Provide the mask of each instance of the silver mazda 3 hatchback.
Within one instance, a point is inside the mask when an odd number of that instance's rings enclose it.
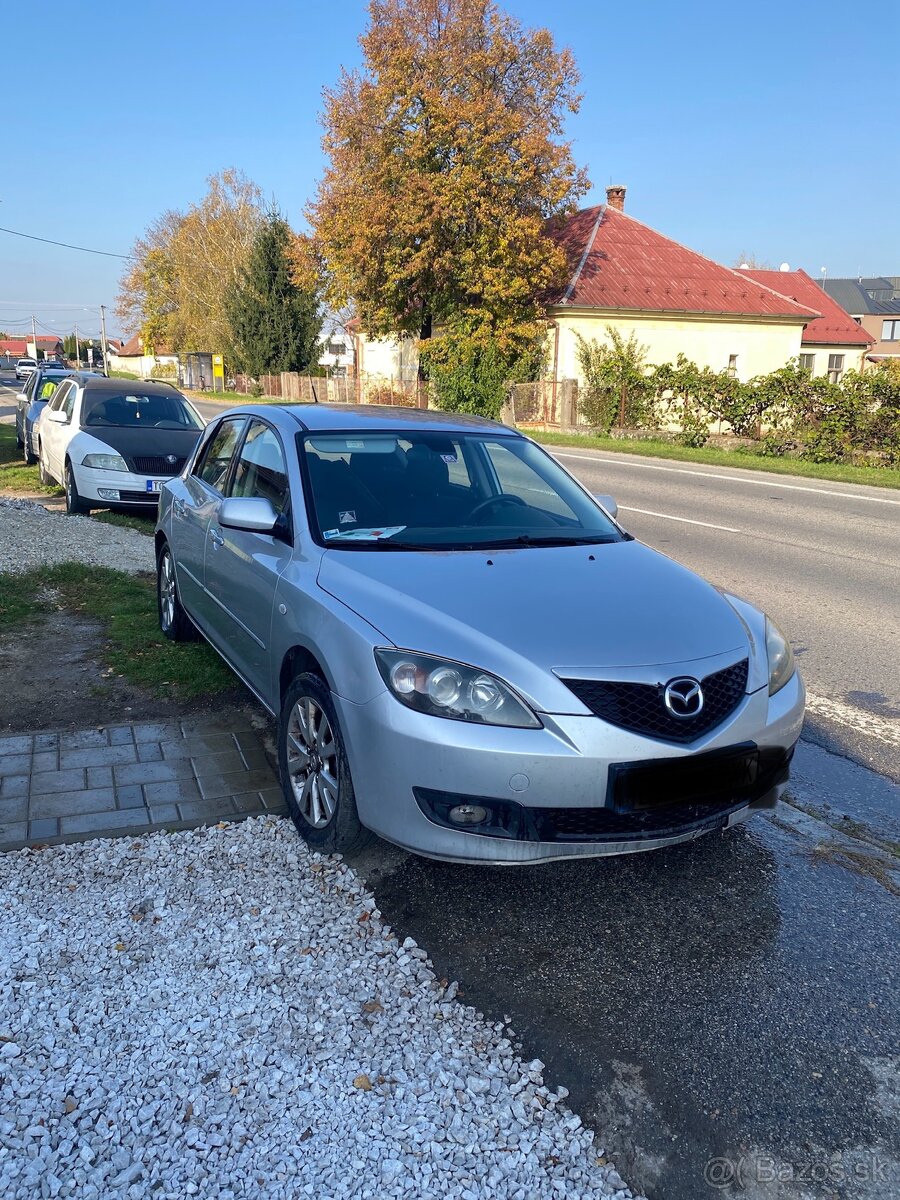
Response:
[[[632,538],[619,524],[611,497],[593,498],[549,453],[516,431],[486,420],[417,410],[325,404],[233,409],[211,423],[183,472],[162,488],[156,537],[160,627],[174,641],[202,634],[278,720],[279,768],[286,801],[299,831],[317,850],[346,852],[359,847],[374,833],[418,853],[449,860],[515,863],[631,852],[669,845],[733,825],[756,808],[773,806],[785,784],[804,713],[804,691],[788,642],[764,614]]]

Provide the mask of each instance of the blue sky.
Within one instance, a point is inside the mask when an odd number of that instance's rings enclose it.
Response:
[[[745,5],[713,0],[633,0],[625,5],[586,0],[507,0],[505,7],[528,25],[549,25],[558,43],[573,47],[582,72],[584,100],[570,127],[577,160],[588,167],[594,187],[588,201],[602,199],[609,181],[628,185],[627,211],[662,232],[729,265],[744,251],[776,266],[784,260],[817,276],[900,272],[900,127],[889,84],[896,76],[900,5],[885,3],[864,12],[838,0],[759,0]],[[5,165],[0,177],[0,226],[119,253],[164,209],[184,207],[203,194],[205,176],[227,166],[239,166],[273,197],[297,227],[322,165],[317,120],[322,88],[360,59],[357,38],[365,22],[365,0],[258,0],[252,5],[194,0],[115,4],[100,0],[73,20],[72,5],[43,0],[33,21],[26,6],[14,5],[3,21],[5,48],[39,43],[38,61],[6,53]],[[114,303],[121,263],[0,234],[0,327],[17,331],[33,309],[46,326],[97,329],[97,316],[79,306]],[[21,172],[12,166],[25,149],[35,152],[34,166]],[[44,40],[51,60],[45,71],[40,62]]]

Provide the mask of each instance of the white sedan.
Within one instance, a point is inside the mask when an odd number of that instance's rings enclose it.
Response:
[[[95,507],[156,505],[163,482],[180,472],[193,450],[205,423],[188,401],[174,386],[163,383],[122,381],[79,372],[64,381],[41,414],[36,429],[41,482],[64,485],[68,513],[86,513]]]

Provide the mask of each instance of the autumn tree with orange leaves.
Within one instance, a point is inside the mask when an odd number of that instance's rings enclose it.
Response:
[[[465,375],[487,362],[492,379],[511,373],[524,352],[544,339],[543,302],[566,278],[567,264],[562,250],[547,236],[547,220],[567,214],[588,188],[585,173],[576,167],[562,127],[566,115],[578,111],[578,73],[571,51],[557,49],[548,30],[528,30],[491,0],[370,0],[368,28],[360,40],[365,59],[360,71],[343,72],[338,85],[325,93],[324,135],[327,169],[307,214],[313,235],[297,245],[298,262],[321,272],[329,301],[337,307],[352,301],[364,330],[371,336],[411,335],[422,339],[423,361],[434,382],[449,373],[464,386],[454,388],[453,407],[484,408],[478,396],[466,397]]]

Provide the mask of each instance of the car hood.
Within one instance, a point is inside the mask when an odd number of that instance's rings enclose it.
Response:
[[[142,428],[110,426],[90,426],[82,428],[82,433],[109,447],[126,458],[162,456],[173,454],[182,460],[191,454],[201,434],[201,430],[159,429],[149,426]]]
[[[360,615],[395,645],[466,662],[501,675],[546,711],[572,711],[557,705],[573,702],[571,693],[553,678],[553,673],[588,678],[614,670],[671,664],[685,670],[688,664],[750,647],[747,628],[729,603],[711,585],[687,569],[635,540],[604,545],[477,552],[432,553],[328,550],[322,556],[318,580],[321,587]],[[664,668],[662,679],[674,672]]]

